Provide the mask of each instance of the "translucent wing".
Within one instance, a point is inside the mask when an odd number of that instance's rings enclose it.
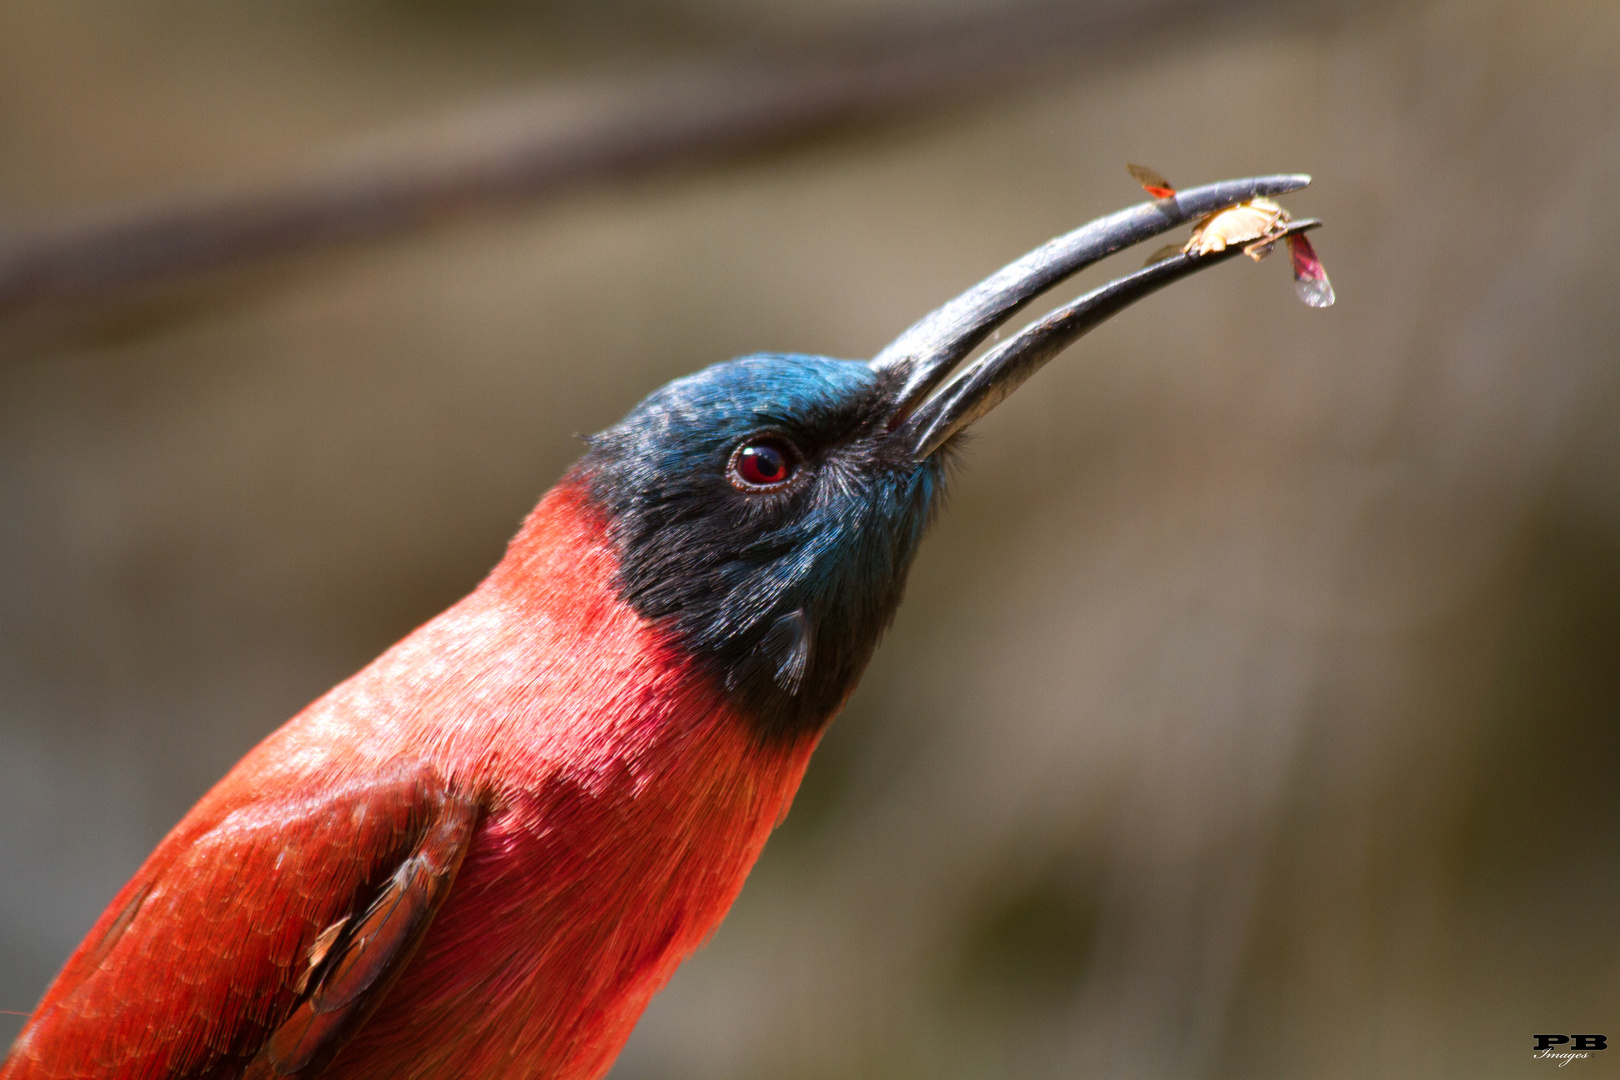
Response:
[[[1174,187],[1158,172],[1146,166],[1128,163],[1126,167],[1133,179],[1155,198],[1172,198],[1176,193]]]
[[[1287,240],[1294,276],[1296,293],[1302,302],[1311,307],[1324,308],[1332,305],[1335,301],[1334,291],[1324,268],[1308,238],[1302,232],[1289,235]]]

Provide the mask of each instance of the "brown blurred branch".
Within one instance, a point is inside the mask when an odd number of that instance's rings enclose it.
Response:
[[[737,58],[641,79],[590,95],[580,121],[558,124],[554,93],[499,110],[474,110],[455,119],[453,143],[423,139],[395,153],[348,154],[347,160],[252,189],[180,196],[84,213],[55,224],[0,234],[0,312],[51,298],[81,297],[281,254],[400,233],[446,217],[558,194],[571,188],[674,166],[689,166],[782,145],[849,123],[904,116],[1093,62],[1134,41],[1189,29],[1191,16],[1225,7],[1188,0],[1084,5],[1071,2],[1028,5],[905,39],[870,32],[795,58]]]

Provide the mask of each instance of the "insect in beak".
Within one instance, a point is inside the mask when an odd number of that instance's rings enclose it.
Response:
[[[1261,196],[1207,215],[1198,222],[1182,251],[1204,254],[1222,251],[1233,245],[1244,245],[1244,253],[1257,261],[1270,254],[1277,239],[1286,239],[1294,275],[1296,295],[1308,306],[1320,308],[1333,305],[1335,295],[1325,270],[1308,238],[1299,232],[1288,232],[1292,218],[1277,202]],[[1162,199],[1175,197],[1176,190],[1161,174],[1145,166],[1130,164],[1126,166],[1133,178],[1152,196]],[[1151,261],[1157,261],[1167,250],[1162,248]]]
[[[1280,239],[1292,244],[1320,222],[1290,219],[1270,198],[1308,186],[1310,177],[1298,174],[1248,178],[1177,191],[1150,170],[1142,170],[1152,185],[1131,169],[1156,200],[1103,217],[1034,250],[918,321],[869,363],[896,376],[890,431],[919,461],[928,457],[961,431],[985,415],[1064,348],[1114,314],[1172,282],[1252,248],[1252,255]],[[952,377],[958,363],[1036,296],[1106,256],[1187,222],[1196,222],[1210,242],[1184,245],[1138,271],[1096,288],[993,347]],[[1240,213],[1243,227],[1210,234],[1208,226],[1229,213]],[[1308,245],[1304,248],[1324,287],[1327,280]]]

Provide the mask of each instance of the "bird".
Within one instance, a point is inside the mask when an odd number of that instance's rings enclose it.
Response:
[[[1141,297],[1234,253],[1183,252],[1093,290],[963,363],[1031,299],[1111,252],[1228,206],[1305,187],[1309,176],[1279,175],[1206,185],[1111,214],[1039,247],[925,317],[870,361],[768,353],[723,362],[661,387],[600,435],[523,521],[499,563],[471,593],[308,706],[253,749],[183,817],[107,907],[45,993],[0,1065],[0,1080],[234,1078],[591,1080],[606,1073],[650,998],[720,923],[793,796],[818,740],[855,687],[900,601],[909,565],[940,505],[961,433],[1080,335]]]

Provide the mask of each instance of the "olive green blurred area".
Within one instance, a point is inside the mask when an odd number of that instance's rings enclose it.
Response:
[[[748,351],[870,356],[916,317],[1048,237],[1141,198],[1123,164],[1140,160],[1185,185],[1275,170],[1316,175],[1288,207],[1327,222],[1315,238],[1340,300],[1324,312],[1296,302],[1284,259],[1231,262],[1145,301],[1091,335],[980,424],[889,636],[726,924],[654,1003],[612,1075],[617,1079],[1540,1077],[1531,1033],[1620,1031],[1620,13],[1611,3],[1462,2],[1214,7],[1196,33],[1146,30],[1111,59],[899,122],[865,125],[705,171],[642,178],[370,244],[276,260],[113,299],[62,303],[0,320],[0,1008],[25,1013],[108,899],[188,806],[260,737],[478,581],[530,505],[599,430],[665,380]],[[252,185],[323,154],[505,96],[879,16],[899,27],[996,3],[728,0],[358,0],[220,5],[197,0],[12,0],[0,8],[0,229],[147,195]],[[1137,267],[1146,253],[1127,252],[1079,283]],[[1615,1075],[1603,1053],[1568,1074]]]

